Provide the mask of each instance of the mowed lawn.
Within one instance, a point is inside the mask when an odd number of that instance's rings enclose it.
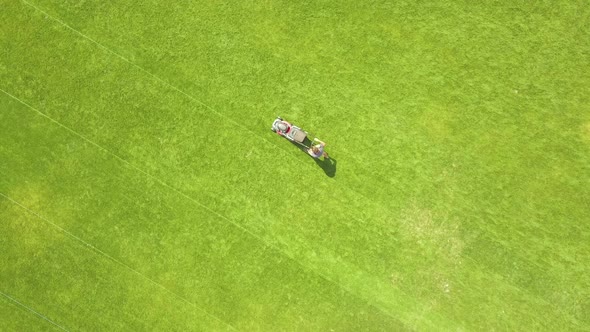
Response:
[[[209,331],[232,330],[295,331],[590,330],[590,6],[587,1],[441,1],[434,3],[375,1],[114,1],[0,0],[0,330]],[[317,162],[269,130],[275,115],[282,115],[325,141],[333,162]]]

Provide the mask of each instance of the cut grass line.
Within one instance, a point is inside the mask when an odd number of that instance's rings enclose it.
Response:
[[[21,204],[21,203],[0,192],[0,196],[6,199],[31,214],[64,233],[68,236],[84,245],[88,249],[124,267],[143,278],[147,280],[167,293],[175,297],[183,302],[192,306],[199,311],[229,327],[233,330],[238,331],[233,326],[189,301],[185,298],[170,290],[156,281],[121,261],[113,257],[91,244],[65,229],[56,224],[42,215]]]
[[[24,304],[7,294],[0,290],[0,294],[12,302],[25,309],[31,313],[39,317],[60,329],[64,331],[69,332],[69,330],[64,327],[63,326],[58,324],[46,316],[42,314],[28,306]]]
[[[128,161],[77,132],[45,114],[17,97],[0,88],[0,91],[26,106],[30,109],[67,131],[115,158],[127,165],[133,169],[188,200],[221,219],[243,231],[275,251],[279,254],[300,265],[303,270],[316,274],[328,282],[344,290],[352,296],[357,298],[368,305],[373,307],[395,320],[398,320],[391,313],[371,303],[367,300],[339,283],[331,279],[324,274],[318,271],[305,266],[302,262],[292,257],[286,253],[277,246],[270,243],[263,238],[225,216],[212,209],[176,188],[155,176],[148,173]],[[133,269],[122,263],[120,263],[131,269]],[[1,196],[8,197],[0,193]]]
[[[65,22],[51,15],[45,11],[31,3],[25,0],[21,0],[22,2],[40,12],[52,20],[60,24],[76,34],[96,45],[111,54],[119,58],[159,82],[183,95],[204,107],[213,113],[221,117],[234,124],[238,127],[242,127],[242,125],[231,118],[224,115],[207,104],[182,90],[174,85],[145,69],[127,58],[78,30],[72,27]],[[270,141],[252,130],[244,129],[252,134],[257,136],[270,143]]]

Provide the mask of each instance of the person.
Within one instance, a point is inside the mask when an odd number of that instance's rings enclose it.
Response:
[[[325,158],[329,158],[329,156],[324,150],[325,144],[326,146],[325,142],[318,140],[320,139],[314,138],[314,142],[318,142],[318,144],[314,145],[313,145],[307,150],[308,154],[312,156],[313,158],[317,159],[323,156]]]

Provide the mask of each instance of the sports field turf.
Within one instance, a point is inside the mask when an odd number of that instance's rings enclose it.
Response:
[[[147,1],[0,0],[0,331],[61,330],[139,331],[144,330],[388,331],[409,330],[590,330],[590,6],[587,1],[442,1],[434,3],[374,1]],[[333,162],[316,162],[269,128],[278,114],[325,140]]]

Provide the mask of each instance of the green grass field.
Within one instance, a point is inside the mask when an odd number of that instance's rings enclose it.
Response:
[[[0,331],[66,330],[71,331],[218,331],[222,330],[263,331],[524,331],[590,331],[590,4],[586,1],[441,1],[433,3],[376,1],[147,1],[0,0]],[[278,114],[325,140],[333,161],[317,162],[269,129]]]

